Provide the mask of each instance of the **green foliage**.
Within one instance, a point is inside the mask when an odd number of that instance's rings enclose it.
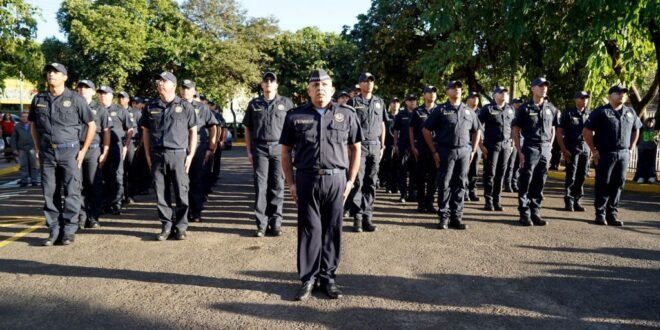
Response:
[[[33,40],[36,35],[37,19],[39,15],[38,9],[22,0],[0,0],[0,87],[3,87],[3,82],[5,78],[12,77],[20,77],[21,71],[28,80],[37,81],[42,73],[40,73],[44,62],[39,47]]]

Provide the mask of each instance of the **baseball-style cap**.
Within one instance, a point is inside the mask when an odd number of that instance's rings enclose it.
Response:
[[[159,80],[165,80],[170,81],[176,85],[177,83],[177,79],[175,75],[171,72],[167,71],[162,72],[162,73],[155,75],[155,78]]]
[[[508,88],[501,86],[495,86],[493,90],[493,94],[495,94],[505,92],[509,92],[508,89]]]
[[[273,79],[271,80],[277,81],[277,75],[275,73],[268,71],[270,72],[265,72],[262,76],[262,81],[266,80],[269,77]]]
[[[375,77],[370,73],[368,72],[364,72],[366,73],[362,73],[359,77],[359,82],[363,82],[371,80],[371,81],[375,81]]]
[[[349,93],[345,91],[341,91],[339,95],[339,97],[345,96],[350,97],[350,94]]]
[[[77,83],[77,87],[84,86],[88,88],[95,89],[96,89],[96,87],[94,83],[90,80],[88,80],[84,79],[86,80],[81,80]]]
[[[585,91],[580,91],[575,94],[575,98],[578,99],[578,98],[583,99],[590,98],[590,94]]]
[[[457,87],[458,87],[462,88],[463,86],[462,82],[458,80],[452,80],[448,82],[446,86],[446,89],[451,89]]]
[[[511,101],[512,104],[523,103],[523,101],[521,99],[515,98]]]
[[[199,96],[200,100],[205,101],[203,100],[207,100],[207,98],[205,94],[201,94],[200,92]]]
[[[187,79],[184,79],[182,85],[183,87],[188,89],[193,88],[197,87],[196,86],[195,82],[191,80]]]
[[[531,84],[531,87],[539,86],[544,85],[549,86],[550,84],[544,77],[540,77],[535,79],[534,79]]]
[[[473,92],[469,92],[467,98],[479,97],[479,93],[477,92],[471,91]]]
[[[136,96],[132,98],[132,101],[136,103],[145,103],[145,102],[141,97],[137,96]]]
[[[398,97],[393,97],[390,102],[392,103],[396,102],[400,102],[399,101]]]
[[[629,90],[625,87],[619,84],[620,85],[615,85],[611,87],[608,91],[608,95],[612,94],[613,93],[627,93],[628,91]]]
[[[437,87],[430,85],[428,85],[424,87],[423,92],[424,94],[430,92],[436,92],[436,94],[438,90]]]
[[[323,69],[319,69],[312,71],[309,76],[309,82],[316,82],[326,80],[330,80],[331,78],[327,72]]]
[[[119,98],[125,98],[129,99],[129,94],[127,92],[123,91],[118,94]]]
[[[61,73],[65,75],[67,75],[67,70],[65,66],[59,63],[51,63],[45,65],[43,71],[45,72],[49,70],[54,70]]]
[[[417,100],[417,96],[414,94],[411,94],[407,95],[405,100],[407,101],[412,100]]]
[[[110,87],[106,85],[101,85],[97,90],[98,94],[99,93],[113,94],[113,89]]]

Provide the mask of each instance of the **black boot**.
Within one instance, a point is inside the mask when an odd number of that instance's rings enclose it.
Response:
[[[377,226],[373,225],[372,218],[373,217],[365,215],[363,218],[363,226],[365,231],[368,232],[373,232],[377,230]]]
[[[360,216],[358,215],[354,216],[353,227],[354,232],[358,232],[358,233],[363,231],[362,226],[362,220]]]

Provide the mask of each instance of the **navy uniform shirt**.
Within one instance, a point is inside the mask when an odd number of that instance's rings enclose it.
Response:
[[[348,169],[349,163],[347,145],[362,142],[362,130],[360,126],[354,109],[331,102],[326,108],[325,114],[321,115],[315,108],[313,104],[309,103],[288,111],[279,143],[295,148],[294,166],[299,170],[340,169]]]
[[[102,144],[103,129],[112,129],[113,124],[110,120],[107,111],[101,105],[94,101],[89,103],[89,107],[92,113],[94,121],[96,125],[96,133],[91,144]],[[82,131],[81,130],[80,141],[84,142],[87,132],[87,126],[86,125]]]
[[[140,139],[141,132],[141,128],[139,125],[142,114],[142,111],[139,110],[132,107],[128,107],[128,113],[129,117],[135,124],[135,128],[132,140],[139,141]]]
[[[192,100],[191,104],[197,117],[197,122],[198,144],[208,144],[210,141],[210,133],[209,129],[213,126],[218,125],[218,122],[216,118],[208,107],[208,106],[203,103]]]
[[[539,107],[530,100],[519,107],[512,122],[512,126],[519,126],[525,144],[534,145],[538,145],[552,143],[553,131],[551,129],[559,124],[560,113],[553,104],[546,100]]]
[[[111,140],[111,144],[120,143],[125,139],[126,133],[129,129],[134,128],[136,125],[133,119],[129,116],[129,112],[127,110],[116,104],[113,104],[106,108],[106,109],[112,122]]]
[[[219,129],[224,128],[228,127],[227,126],[226,122],[221,112],[219,111],[213,111],[213,114],[216,119],[218,122],[218,127]]]
[[[412,127],[414,131],[414,139],[415,147],[421,151],[429,149],[425,142],[422,134],[422,130],[426,121],[431,113],[433,113],[437,107],[435,104],[431,109],[427,109],[425,105],[422,105],[414,109],[410,122],[410,127]],[[433,137],[435,133],[432,130]]]
[[[393,146],[394,144],[393,126],[394,122],[394,115],[388,112],[386,112],[386,116],[387,120],[385,122],[385,146]]]
[[[409,147],[409,127],[411,120],[412,116],[414,112],[410,112],[406,109],[399,111],[394,119],[393,130],[399,131],[399,139],[396,144],[401,148]]]
[[[289,98],[278,95],[276,95],[274,99],[269,102],[262,96],[252,99],[248,104],[244,118],[243,123],[250,131],[250,136],[253,142],[278,142],[281,135],[282,128],[287,111],[295,107]]]
[[[45,145],[69,143],[78,142],[81,132],[86,124],[94,120],[92,114],[86,100],[78,94],[73,92],[66,87],[63,93],[56,97],[50,94],[48,91],[40,92],[33,98],[28,119],[33,122],[40,137],[40,144]]]
[[[568,150],[587,151],[588,147],[584,141],[582,131],[591,111],[587,109],[580,111],[575,108],[570,108],[563,113],[560,118],[558,127],[561,127],[564,131],[563,139],[565,145]]]
[[[373,95],[370,100],[365,99],[362,95],[359,95],[354,98],[349,100],[347,104],[355,109],[364,135],[364,141],[380,141],[380,136],[382,132],[382,123],[387,120],[385,103],[380,97]]]
[[[435,132],[435,138],[434,140],[436,147],[455,148],[467,147],[472,145],[471,134],[481,129],[479,120],[475,111],[462,103],[457,106],[451,105],[448,101],[438,106],[429,116],[427,120],[424,124],[424,128],[429,130]]]
[[[594,144],[597,150],[603,152],[608,152],[630,148],[631,136],[633,130],[639,130],[642,126],[641,122],[633,109],[629,107],[625,106],[619,111],[613,109],[611,105],[607,104],[600,107],[592,111],[584,125],[585,128],[594,131]]]
[[[171,102],[165,103],[159,98],[152,101],[144,108],[141,119],[141,126],[148,129],[151,136],[151,144],[152,148],[178,149],[187,149],[188,145],[189,129],[197,125],[197,119],[193,107],[186,101],[176,96]]]
[[[483,132],[484,132],[483,142],[485,146],[490,147],[502,142],[507,143],[511,143],[511,124],[515,114],[513,108],[506,104],[501,108],[498,108],[494,102],[483,107],[478,113],[478,117],[484,128]]]

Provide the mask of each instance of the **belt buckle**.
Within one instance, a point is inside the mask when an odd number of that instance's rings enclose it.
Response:
[[[318,172],[320,176],[326,175],[325,174],[325,170],[323,169],[319,169],[319,172]]]
[[[51,146],[53,150],[56,150],[57,148],[57,144],[52,144]]]

